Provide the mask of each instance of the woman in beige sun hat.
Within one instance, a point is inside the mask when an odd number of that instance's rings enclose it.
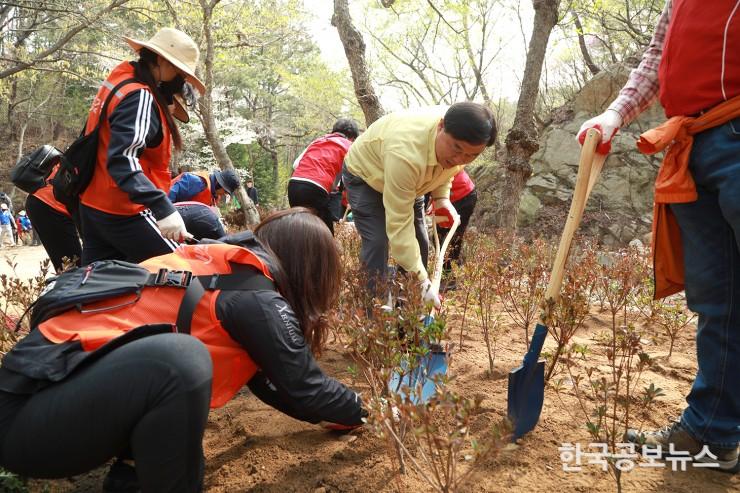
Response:
[[[107,97],[112,93],[105,115],[101,120],[96,167],[90,184],[81,195],[79,213],[83,234],[82,265],[104,259],[117,259],[137,262],[173,251],[183,239],[189,236],[181,217],[167,197],[170,184],[169,166],[172,144],[177,149],[181,149],[182,141],[173,116],[184,121],[188,118],[183,106],[175,97],[193,93],[191,89],[202,93],[206,89],[195,73],[199,57],[199,47],[186,33],[172,28],[162,28],[146,42],[124,36],[124,40],[140,55],[138,61],[120,63],[102,84],[92,105],[86,128],[86,134],[95,128]]]

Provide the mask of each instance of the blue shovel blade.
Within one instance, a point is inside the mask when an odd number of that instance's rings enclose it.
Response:
[[[394,371],[391,377],[389,385],[390,390],[410,399],[413,404],[427,403],[436,393],[435,376],[447,374],[447,361],[446,352],[438,350],[430,350],[426,355],[417,357],[417,364],[414,370],[408,370],[408,360],[402,361],[401,366],[402,371]],[[434,319],[430,314],[424,320],[425,327],[431,324]],[[408,387],[409,395],[403,390]]]
[[[517,439],[533,429],[536,425],[539,419],[543,405],[545,381],[544,376],[545,365],[544,360],[539,360],[540,353],[548,330],[544,325],[538,324],[533,335],[530,347],[521,365],[510,372],[508,379],[508,416],[514,427],[513,440]]]
[[[436,394],[435,377],[438,375],[442,375],[446,374],[447,368],[447,362],[446,353],[442,351],[431,351],[423,356],[418,356],[418,361],[415,369],[407,371],[408,365],[407,361],[402,362],[401,366],[403,371],[395,371],[391,377],[390,383],[389,387],[391,391],[399,393],[404,398],[408,397],[413,404],[427,403]]]

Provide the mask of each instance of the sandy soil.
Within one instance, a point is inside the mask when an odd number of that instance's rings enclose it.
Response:
[[[29,278],[38,274],[40,262],[49,258],[42,246],[25,246],[7,247],[0,249],[0,274],[16,275],[21,278]]]
[[[383,441],[366,431],[348,435],[339,435],[316,426],[296,421],[271,409],[244,391],[224,407],[211,413],[205,439],[207,469],[205,484],[207,492],[352,492],[429,491],[427,484],[412,472],[400,477],[396,474]],[[564,472],[558,449],[564,442],[579,442],[584,449],[590,440],[574,398],[568,395],[559,396],[548,387],[542,414],[537,428],[509,450],[483,463],[463,491],[482,492],[551,492],[555,491],[616,492],[614,481],[596,465],[584,464],[581,472]],[[504,328],[499,338],[494,375],[489,375],[485,344],[477,326],[473,323],[465,341],[465,347],[456,351],[450,370],[455,391],[467,396],[484,395],[482,412],[476,416],[471,432],[478,436],[506,413],[506,377],[508,371],[519,364],[525,349],[522,333],[512,326]],[[658,363],[642,377],[643,384],[656,383],[666,394],[647,418],[645,428],[661,426],[680,413],[695,373],[694,327],[679,335],[672,358],[667,360],[668,341],[653,344],[646,340],[646,349]],[[637,467],[623,476],[623,492],[714,493],[740,491],[740,476],[692,468],[684,472],[663,468]],[[55,482],[33,481],[31,491],[71,492],[76,491],[99,491],[105,467],[83,476]],[[353,381],[347,368],[351,363],[338,343],[334,343],[319,362],[328,373],[362,390],[362,385]],[[605,314],[593,313],[577,337],[583,343],[593,344],[593,336],[610,328]],[[23,264],[40,259],[44,252],[38,248],[25,247],[16,250]],[[451,325],[460,324],[453,314]]]

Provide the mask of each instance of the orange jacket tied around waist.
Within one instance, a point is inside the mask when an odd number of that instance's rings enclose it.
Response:
[[[679,116],[673,117],[661,125],[642,134],[637,144],[638,149],[645,154],[653,154],[668,148],[657,175],[655,184],[654,217],[652,228],[652,248],[655,282],[654,298],[659,299],[684,290],[684,274],[683,253],[679,225],[668,204],[695,202],[698,197],[695,184],[689,169],[689,161],[694,135],[706,130],[719,126],[740,115],[740,95],[714,107],[699,117]]]

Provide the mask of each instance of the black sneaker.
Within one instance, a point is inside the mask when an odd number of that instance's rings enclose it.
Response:
[[[625,439],[630,442],[635,443],[649,449],[660,449],[663,456],[669,456],[671,448],[676,452],[687,452],[694,457],[694,462],[713,463],[717,464],[716,469],[729,472],[737,472],[738,466],[738,447],[730,448],[722,448],[706,444],[696,439],[681,425],[680,420],[676,420],[658,431],[641,432],[630,428],[625,434]],[[701,453],[706,450],[710,453]]]
[[[116,460],[111,466],[103,482],[103,491],[107,493],[139,493],[141,490],[136,472],[135,467],[121,460]]]

